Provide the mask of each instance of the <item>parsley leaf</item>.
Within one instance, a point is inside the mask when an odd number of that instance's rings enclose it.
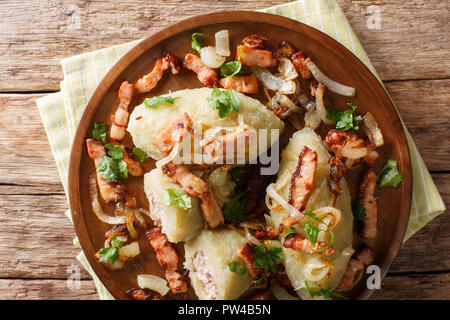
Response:
[[[184,191],[171,188],[168,188],[163,195],[161,201],[161,203],[171,206],[175,206],[182,209],[186,210],[191,208],[192,206],[192,198],[184,192]]]
[[[382,173],[377,178],[377,184],[380,186],[387,187],[391,187],[398,188],[399,184],[401,183],[403,179],[402,175],[398,169],[398,165],[396,160],[391,158],[389,159],[388,159],[385,165],[382,169]]]
[[[207,100],[211,108],[218,110],[219,115],[220,119],[225,117],[234,110],[238,112],[240,109],[241,102],[235,90],[222,90],[216,87],[214,87],[212,91],[211,96],[207,98]]]
[[[355,220],[360,221],[364,221],[366,217],[366,209],[362,206],[358,204],[355,204],[353,207],[353,214],[355,218]]]
[[[247,191],[247,190],[243,192],[238,194],[225,204],[223,211],[223,215],[225,219],[225,220],[230,221],[237,220],[241,221],[245,221],[249,219],[249,217],[248,216],[244,214],[245,204],[247,203],[248,199],[245,195]]]
[[[336,109],[330,108],[326,108],[326,118],[336,122],[336,129],[341,130],[358,130],[359,128],[358,124],[362,119],[361,115],[356,115],[355,112],[357,106],[350,103],[346,103],[350,108],[351,106],[351,110],[341,111]]]
[[[110,182],[117,182],[123,178],[127,178],[128,176],[127,164],[122,160],[112,158],[108,156],[104,156],[97,169],[97,172],[100,172],[101,177],[105,179]]]
[[[336,292],[330,291],[334,289],[335,288],[329,287],[325,289],[323,288],[315,290],[314,290],[310,288],[308,283],[305,279],[305,285],[307,290],[311,297],[312,298],[314,298],[316,296],[322,296],[326,299],[330,299],[331,297],[340,298],[347,300],[348,298],[343,296],[340,294]]]
[[[133,154],[138,158],[140,162],[144,162],[147,158],[147,156],[146,152],[139,148],[135,147],[132,150]]]
[[[110,157],[115,160],[119,160],[123,158],[123,150],[121,147],[110,144],[106,144],[105,147],[107,150],[108,148],[108,152],[107,152]]]
[[[247,272],[247,270],[245,266],[235,261],[233,261],[228,264],[230,272],[231,271],[232,272],[238,273],[237,274],[242,276],[243,275]]]
[[[282,257],[282,248],[272,246],[268,246],[267,247],[265,243],[261,243],[261,244],[255,247],[254,263],[253,266],[255,268],[263,269],[267,272],[271,272],[276,273],[278,269],[277,268],[277,264],[281,261]]]
[[[244,174],[246,170],[245,171],[245,166],[236,166],[231,169],[231,179],[233,180],[237,180],[241,179],[243,174]]]
[[[196,38],[196,36],[203,36],[203,34],[201,33],[193,33],[191,37],[191,47],[195,50],[200,54],[201,52],[201,46],[200,44]]]
[[[240,72],[242,68],[242,64],[240,60],[240,57],[243,51],[242,47],[239,53],[237,61],[233,61],[223,64],[220,69],[220,72],[223,77],[232,77],[240,73]]]
[[[263,276],[259,277],[260,278],[254,280],[253,283],[254,285],[258,286],[262,284],[265,278],[266,277]]]
[[[100,255],[99,261],[102,262],[107,262],[108,259],[113,265],[119,256],[119,253],[117,249],[123,246],[125,244],[121,241],[116,239],[115,235],[112,239],[112,243],[110,247],[102,248],[104,249],[99,250],[97,254]]]
[[[151,98],[146,98],[144,101],[144,105],[148,108],[158,109],[156,108],[160,105],[173,105],[175,100],[180,98],[180,97],[160,96],[156,96]]]
[[[98,123],[94,122],[94,125],[92,131],[92,136],[94,139],[102,141],[104,144],[106,141],[107,134],[108,128],[108,124],[106,123]]]
[[[318,237],[318,235],[322,230],[311,223],[310,222],[306,222],[304,223],[305,227],[304,230],[308,236],[309,240],[311,241],[312,247],[310,250],[316,252],[323,252],[333,246],[334,242],[334,234],[332,230],[330,229],[328,224],[319,219],[315,213],[311,211],[307,211],[309,212],[304,212],[303,214],[312,218],[320,223],[325,225],[327,229],[326,231],[330,233],[330,241],[329,245],[324,248],[320,249],[317,249],[313,248],[317,241]]]
[[[304,230],[308,237],[313,247],[316,243],[318,238],[318,236],[321,231],[318,227],[314,226],[311,222],[305,222],[304,225],[305,225]]]

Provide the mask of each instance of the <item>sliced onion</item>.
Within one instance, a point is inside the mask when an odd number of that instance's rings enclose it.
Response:
[[[167,281],[164,279],[160,277],[152,275],[146,275],[142,274],[137,276],[137,282],[139,287],[143,289],[149,289],[159,293],[160,295],[164,296],[168,293],[169,289],[167,285]]]
[[[355,94],[355,88],[338,83],[331,79],[327,76],[316,66],[312,60],[308,57],[304,62],[310,70],[317,81],[321,82],[331,91],[341,95],[346,96],[353,97]]]
[[[333,125],[335,122],[326,118],[326,110],[324,104],[323,98],[325,90],[325,87],[323,83],[319,82],[319,84],[315,94],[316,98],[315,107],[316,112],[320,115],[321,120],[326,124],[329,125]]]
[[[315,110],[311,111],[308,111],[305,115],[304,119],[305,123],[305,126],[313,130],[314,130],[319,126],[321,122],[321,118],[319,113],[315,112]]]
[[[275,76],[266,69],[255,66],[251,66],[250,68],[253,75],[257,77],[263,84],[265,86],[269,89],[274,91],[278,91],[284,94],[291,94],[295,93],[296,89],[296,85],[294,81],[286,81],[282,79]]]
[[[261,244],[259,240],[250,233],[249,229],[250,228],[246,226],[242,228],[244,229],[245,235],[248,241],[253,244],[257,246]]]
[[[267,187],[266,191],[269,196],[280,205],[288,212],[290,216],[297,216],[299,215],[299,211],[282,198],[275,190],[274,187],[274,182]]]
[[[219,68],[225,61],[225,57],[222,56],[218,54],[217,53],[215,48],[210,46],[208,46],[202,48],[200,54],[201,59],[204,64],[211,68]]]
[[[298,77],[298,73],[295,67],[290,59],[284,58],[280,58],[279,61],[278,67],[278,71],[283,75],[284,79],[284,80],[288,81],[296,79]]]
[[[279,104],[285,106],[286,106],[292,111],[298,113],[303,113],[303,109],[293,103],[286,95],[282,94],[279,92],[278,91],[274,97]]]
[[[98,219],[105,223],[113,225],[126,223],[125,222],[127,217],[123,216],[110,216],[106,214],[105,213],[102,208],[98,199],[97,187],[96,182],[95,174],[91,174],[89,181],[90,192],[92,208]]]
[[[225,56],[230,56],[229,41],[229,37],[228,30],[222,30],[216,33],[215,34],[215,44],[216,52],[218,55]]]
[[[299,298],[297,297],[295,297],[289,294],[286,289],[280,286],[276,281],[272,280],[271,283],[270,287],[273,294],[277,300],[299,300]]]
[[[119,256],[119,259],[124,262],[140,254],[140,252],[139,243],[136,241],[133,242],[118,249]]]
[[[135,240],[138,236],[138,234],[135,228],[134,227],[134,212],[128,208],[126,208],[126,222],[127,228],[131,237]]]
[[[174,160],[177,155],[178,155],[179,151],[179,145],[180,145],[179,141],[175,143],[175,144],[168,156],[162,159],[157,161],[155,164],[158,169],[159,169],[168,163]]]
[[[371,142],[375,147],[378,147],[384,145],[384,140],[383,135],[376,120],[373,115],[369,112],[367,112],[365,116],[363,118],[363,129],[366,134]]]
[[[331,218],[330,223],[329,221],[328,225],[330,229],[334,229],[338,224],[341,220],[342,214],[341,210],[338,209],[333,207],[322,207],[320,208],[314,211],[314,212],[319,219],[323,220],[328,217],[330,216]]]

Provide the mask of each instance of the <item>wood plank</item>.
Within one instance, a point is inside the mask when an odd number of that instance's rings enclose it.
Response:
[[[0,278],[45,278],[66,279],[71,273],[69,267],[79,264],[74,257],[81,251],[72,245],[72,241],[75,236],[74,228],[63,213],[67,210],[67,202],[63,194],[38,194],[36,187],[0,186],[0,206],[2,213],[0,217]],[[450,247],[450,234],[445,231],[450,229],[450,221],[445,213],[434,220],[405,243],[393,265],[391,272],[420,272],[450,270],[450,258],[443,253],[448,251]],[[433,174],[434,178],[448,207],[450,204],[450,174]],[[86,272],[82,271],[81,275],[84,280],[90,277]],[[4,190],[9,189],[9,193]]]
[[[81,280],[79,289],[68,289],[66,280],[34,280],[12,279],[0,279],[0,299],[31,299],[35,300],[39,299],[60,300],[72,299],[79,300],[94,300],[98,299],[93,280]],[[410,274],[398,276],[388,276],[382,284],[382,289],[375,292],[371,298],[372,300],[429,299],[450,299],[450,273],[444,273],[440,274]]]
[[[268,7],[289,1],[265,0],[256,1],[234,0],[225,2],[194,0],[184,4],[178,0],[130,1],[125,4],[121,1],[89,1],[75,0],[68,4],[47,0],[36,0],[24,2],[10,0],[0,3],[0,50],[4,53],[0,62],[0,91],[21,91],[58,90],[62,74],[59,62],[61,58],[142,38],[174,22],[191,16],[213,11],[234,9],[251,10]],[[381,29],[367,29],[367,8],[374,3],[367,0],[338,0],[383,80],[406,79],[444,78],[450,76],[450,62],[446,58],[450,52],[448,36],[447,2],[438,0],[418,1],[413,3],[396,0],[377,3],[381,16]]]
[[[80,288],[68,289],[66,280],[41,280],[7,279],[0,279],[0,299],[5,300],[95,300],[99,299],[94,284],[93,280],[86,280],[80,281]]]
[[[376,300],[433,300],[435,299],[450,300],[450,273],[439,273],[437,274],[409,274],[397,276],[387,276],[381,286],[381,290],[376,290],[371,299]]]

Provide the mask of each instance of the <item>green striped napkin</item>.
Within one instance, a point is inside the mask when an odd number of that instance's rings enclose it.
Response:
[[[103,77],[119,58],[140,41],[134,41],[129,43],[86,53],[61,60],[65,80],[60,83],[61,91],[38,99],[37,103],[64,188],[67,195],[68,168],[71,143],[77,126],[89,98]],[[362,60],[371,71],[379,78],[367,55],[344,15],[342,10],[336,0],[301,0],[265,9],[259,11],[281,15],[307,24],[329,35],[338,41]],[[412,161],[413,185],[413,192],[411,213],[405,237],[405,241],[426,224],[445,210],[445,206],[433,181],[409,133],[405,128]],[[76,257],[93,277],[101,299],[113,299],[95,275],[82,252]],[[70,217],[70,212],[65,213]]]

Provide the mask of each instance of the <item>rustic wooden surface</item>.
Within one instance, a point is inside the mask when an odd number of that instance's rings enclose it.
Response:
[[[15,0],[0,3],[0,111],[0,148],[3,152],[0,156],[0,299],[98,299],[93,283],[88,274],[81,270],[80,288],[69,289],[66,281],[74,268],[79,267],[75,257],[79,250],[72,246],[73,228],[63,213],[68,207],[35,102],[36,98],[59,89],[59,81],[63,79],[59,59],[79,53],[145,37],[175,21],[197,14],[226,9],[258,9],[286,2],[273,0],[189,1],[174,0],[140,1],[64,1],[36,0],[24,2]],[[341,6],[397,105],[448,207],[450,203],[449,129],[450,71],[450,52],[448,12],[450,6],[447,1],[431,0],[352,1],[340,0]],[[404,244],[380,290],[374,294],[373,299],[450,299],[450,223],[447,212],[431,222]],[[378,4],[382,17],[380,30],[369,30],[366,25],[368,5]]]

